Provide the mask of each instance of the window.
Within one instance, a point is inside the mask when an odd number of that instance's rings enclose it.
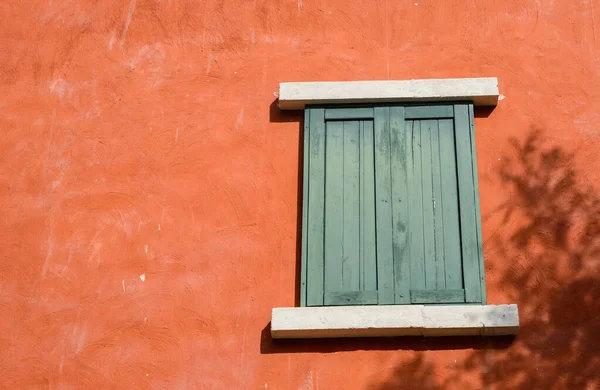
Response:
[[[485,288],[473,121],[473,103],[404,104],[337,106],[307,105],[305,110],[301,306],[420,304],[485,304]]]
[[[281,110],[305,110],[302,248],[300,307],[273,307],[271,321],[271,337],[282,338],[416,336],[515,335],[520,327],[517,304],[486,305],[473,120],[473,106],[497,106],[499,96],[498,79],[491,78],[318,82],[280,82],[278,104]]]

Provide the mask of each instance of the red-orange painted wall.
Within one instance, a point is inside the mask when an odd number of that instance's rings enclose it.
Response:
[[[542,0],[532,1],[430,0],[244,0],[9,1],[0,5],[0,353],[0,388],[392,389],[396,388],[591,389],[600,387],[600,282],[600,91],[600,0]],[[436,78],[498,76],[504,98],[493,112],[478,111],[476,125],[488,303],[519,303],[522,327],[516,340],[444,339],[348,340],[272,342],[268,329],[271,307],[295,305],[296,287],[301,113],[281,113],[274,103],[280,81]]]

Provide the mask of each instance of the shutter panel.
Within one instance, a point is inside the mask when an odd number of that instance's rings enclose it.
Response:
[[[307,213],[304,223],[307,227],[306,239],[303,250],[306,255],[304,260],[306,265],[306,306],[323,306],[324,235],[325,179],[325,134],[324,109],[310,109],[308,138],[305,142],[305,159],[309,164],[304,174],[308,176],[306,205]]]
[[[455,131],[460,207],[460,218],[462,243],[463,271],[466,302],[473,303],[483,303],[485,291],[481,286],[485,286],[483,265],[483,261],[477,180],[474,130],[472,125],[473,121],[473,113],[472,104],[456,104],[455,109]]]
[[[410,151],[407,155],[410,167],[409,176],[410,205],[409,216],[410,303],[465,303],[462,279],[462,262],[460,250],[460,229],[458,223],[458,194],[456,188],[456,171],[454,139],[454,128],[451,119],[436,117],[440,107],[436,107],[429,112],[420,107],[422,114],[421,118],[413,117],[407,124],[407,132],[411,142]]]
[[[301,286],[306,292],[306,300],[300,303],[307,306],[330,305],[362,305],[379,303],[375,225],[376,221],[375,194],[375,136],[373,108],[360,108],[352,109],[334,108],[330,109],[308,108],[309,127],[305,134],[305,161],[309,161],[305,169],[305,178],[303,223],[308,227],[303,240],[303,262],[306,266],[306,283]],[[392,294],[389,303],[394,303]]]
[[[410,145],[406,152],[409,202],[408,219],[408,255],[410,263],[410,304],[482,302],[481,282],[483,278],[480,268],[480,228],[477,214],[478,206],[473,156],[474,148],[469,105],[427,106],[412,106],[405,109],[406,136]]]

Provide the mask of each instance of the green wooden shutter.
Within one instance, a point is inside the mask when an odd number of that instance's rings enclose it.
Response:
[[[301,298],[306,306],[327,305],[378,304],[380,300],[381,269],[377,266],[375,193],[376,135],[378,134],[374,127],[374,108],[337,109],[311,108],[306,110],[305,148],[303,256],[303,278],[302,287],[305,292]],[[388,275],[387,286],[393,290],[393,279]],[[393,296],[388,303],[393,303]]]
[[[404,136],[407,140],[406,161],[408,188],[408,232],[404,247],[409,263],[410,294],[409,302],[414,304],[439,303],[484,303],[482,253],[474,137],[472,107],[469,103],[452,105],[406,106],[404,118]],[[406,277],[397,279],[397,285],[406,286]],[[395,257],[396,264],[406,261]],[[404,300],[396,303],[409,303]]]
[[[472,104],[441,105],[340,108],[307,108],[305,113],[303,222],[301,302],[303,306],[367,304],[468,303],[485,302],[476,168],[475,159]]]

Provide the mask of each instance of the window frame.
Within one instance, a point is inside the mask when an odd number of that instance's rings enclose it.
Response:
[[[304,109],[303,170],[302,233],[301,266],[300,303],[301,307],[310,307],[327,306],[324,301],[322,305],[307,305],[308,271],[307,267],[308,257],[307,253],[308,235],[308,204],[310,183],[308,174],[309,170],[310,148],[311,114],[320,109],[326,110],[339,109],[373,108],[375,112],[377,108],[390,109],[398,107],[404,108],[425,106],[429,109],[436,106],[447,106],[451,105],[454,109],[453,115],[456,150],[456,156],[460,153],[456,136],[458,131],[468,130],[468,136],[461,135],[462,139],[469,141],[471,170],[472,174],[473,198],[475,225],[474,237],[470,238],[476,240],[476,253],[471,255],[478,257],[480,299],[469,298],[464,302],[453,304],[466,305],[472,304],[479,305],[486,305],[485,269],[484,265],[478,178],[475,136],[474,131],[474,107],[471,101],[446,101],[444,102],[417,102],[337,104],[307,104]],[[425,302],[398,302],[394,296],[394,301],[385,303],[396,305],[400,304],[409,305],[423,304]],[[460,127],[456,123],[457,119],[456,108],[467,109],[462,115]],[[463,239],[461,235],[461,258],[465,256],[463,248]],[[426,302],[434,304],[450,304],[454,302]],[[463,223],[462,219],[463,212],[458,212],[461,220],[461,232]],[[326,120],[324,112],[323,113],[323,124]],[[395,259],[392,259],[393,267],[395,268]],[[457,176],[457,186],[461,180]],[[461,268],[464,274],[464,263]],[[361,118],[358,114],[355,118]],[[461,148],[467,147],[462,144]]]

